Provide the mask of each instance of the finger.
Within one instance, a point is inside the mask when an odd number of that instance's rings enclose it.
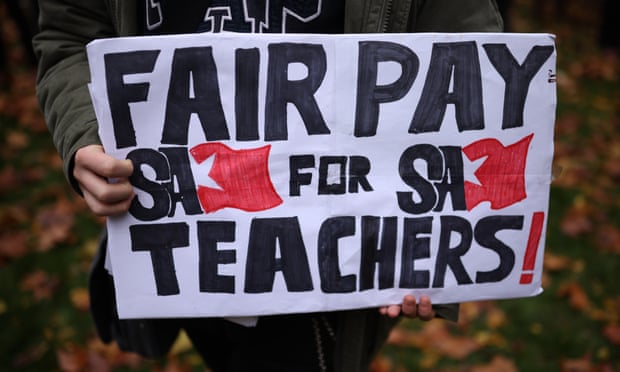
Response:
[[[133,172],[133,165],[131,161],[127,159],[117,159],[105,153],[102,147],[98,145],[91,145],[80,149],[76,152],[75,159],[75,168],[78,170],[82,168],[87,169],[102,177],[109,178],[128,178]]]
[[[107,156],[94,157],[91,162],[85,165],[88,169],[101,176],[108,178],[127,178],[131,176],[133,172],[133,165],[131,161],[127,159],[123,160],[116,159],[106,155]]]
[[[379,307],[379,311],[381,315],[388,316],[393,318],[399,316],[400,312],[400,305],[391,305],[387,306]]]
[[[82,170],[74,172],[83,194],[88,194],[102,204],[113,204],[122,202],[129,198],[131,198],[133,194],[133,188],[127,179],[119,179],[114,183],[110,183],[105,179],[87,170]]]
[[[401,306],[399,305],[388,305],[386,311],[386,315],[392,318],[395,318],[399,316],[401,312]]]
[[[94,214],[100,216],[111,216],[125,213],[129,208],[134,195],[133,189],[130,183],[126,179],[120,180],[116,183],[110,184],[106,180],[87,170],[82,170],[74,172],[87,205]]]
[[[107,204],[102,202],[91,194],[85,191],[84,195],[84,199],[86,203],[89,208],[95,215],[108,217],[109,216],[114,216],[123,214],[127,212],[131,204],[132,198],[128,198],[119,202]]]
[[[435,313],[432,307],[431,299],[427,296],[422,296],[419,303],[417,307],[417,313],[418,317],[422,320],[430,320],[434,318],[435,317]]]
[[[406,295],[403,299],[403,304],[402,302],[401,308],[403,315],[410,317],[416,317],[417,315],[417,306],[415,297],[411,295]]]

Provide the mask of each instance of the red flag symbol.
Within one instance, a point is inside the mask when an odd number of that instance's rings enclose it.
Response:
[[[480,182],[480,185],[465,180],[465,196],[467,209],[471,210],[483,201],[490,201],[492,209],[501,209],[514,204],[526,198],[525,181],[525,168],[529,145],[533,137],[533,133],[519,141],[506,147],[494,138],[485,139],[475,142],[463,148],[465,154],[472,162],[483,157],[487,157],[480,167],[474,173]]]
[[[199,164],[215,154],[215,158],[209,175],[222,189],[199,185],[197,191],[200,202],[204,211],[208,213],[227,207],[235,208],[247,211],[258,211],[270,209],[281,204],[282,200],[275,190],[269,176],[268,161],[270,145],[252,149],[234,150],[221,143],[204,143],[191,148],[190,153]]]

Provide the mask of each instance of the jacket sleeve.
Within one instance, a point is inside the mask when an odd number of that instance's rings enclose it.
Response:
[[[81,192],[72,176],[72,159],[78,148],[91,144],[99,144],[98,128],[88,89],[90,75],[85,48],[86,44],[95,39],[115,36],[115,31],[104,0],[39,0],[40,14],[39,23],[40,31],[33,40],[33,45],[39,61],[37,81],[37,97],[55,145],[63,160],[65,174],[76,191]]]

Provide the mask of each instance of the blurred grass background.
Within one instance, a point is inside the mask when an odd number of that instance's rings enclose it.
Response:
[[[544,272],[544,293],[534,298],[466,303],[462,305],[459,323],[405,321],[396,329],[372,368],[374,372],[429,371],[540,371],[603,372],[620,371],[620,290],[618,285],[620,246],[620,78],[617,37],[604,30],[604,15],[610,16],[616,25],[620,14],[610,14],[603,9],[604,0],[514,0],[507,12],[510,32],[547,32],[555,34],[558,52],[558,102],[555,155],[556,178],[552,187]],[[0,35],[6,51],[0,70],[0,367],[4,371],[106,371],[139,370],[184,371],[205,369],[185,338],[181,337],[167,360],[147,361],[97,341],[88,311],[87,276],[102,220],[91,216],[80,199],[69,190],[62,174],[61,163],[53,147],[34,97],[35,71],[26,45],[20,38],[19,23],[11,14],[8,2],[0,2]],[[615,36],[615,44],[606,42],[601,36]]]

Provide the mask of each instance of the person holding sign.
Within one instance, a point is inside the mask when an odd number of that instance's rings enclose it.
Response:
[[[204,32],[292,33],[463,32],[502,32],[502,22],[494,0],[447,0],[419,1],[371,0],[254,2],[245,0],[213,1],[185,1],[40,0],[40,32],[33,42],[39,59],[37,94],[56,146],[64,161],[64,169],[70,184],[82,196],[93,213],[102,217],[126,214],[135,195],[128,179],[135,170],[131,160],[118,160],[105,153],[98,135],[98,125],[88,90],[89,70],[85,47],[91,41],[102,38]],[[106,238],[103,241],[90,278],[91,307],[99,335],[106,342],[116,340],[122,349],[137,352],[148,357],[165,355],[181,328],[185,330],[208,366],[216,371],[365,371],[401,315],[428,321],[436,317],[457,320],[458,305],[432,305],[428,297],[404,296],[402,303],[375,309],[360,309],[317,314],[272,315],[253,319],[222,319],[218,318],[182,319],[144,319],[118,320],[111,278],[105,267]]]

